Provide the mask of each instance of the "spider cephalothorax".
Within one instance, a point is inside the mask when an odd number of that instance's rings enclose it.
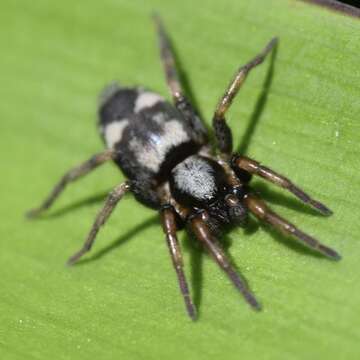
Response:
[[[249,213],[331,259],[341,259],[338,254],[275,213],[254,193],[249,185],[252,175],[259,176],[287,190],[325,215],[330,215],[331,211],[325,206],[312,198],[286,178],[253,160],[239,154],[232,154],[232,133],[226,122],[225,115],[250,70],[261,63],[277,44],[277,38],[272,39],[260,54],[239,69],[216,108],[213,122],[219,153],[213,153],[208,143],[208,133],[195,109],[184,95],[177,73],[169,41],[159,18],[155,17],[159,37],[160,51],[168,85],[174,101],[174,106],[156,93],[140,87],[125,87],[114,84],[106,88],[101,97],[99,108],[99,129],[107,149],[66,173],[40,207],[29,212],[29,216],[34,216],[49,208],[68,183],[77,179],[108,160],[113,160],[129,179],[115,187],[108,197],[103,208],[98,215],[82,248],[69,259],[68,263],[73,264],[91,248],[100,227],[106,222],[116,205],[126,192],[132,192],[140,203],[159,211],[168,246],[188,313],[192,318],[196,318],[196,311],[191,299],[182,264],[180,247],[176,236],[177,228],[186,226],[204,246],[253,308],[260,309],[259,304],[242,278],[238,275],[217,241],[216,236],[222,226],[233,224],[244,226]]]
[[[180,204],[187,207],[197,208],[206,210],[212,220],[220,225],[234,223],[241,224],[245,221],[247,214],[247,210],[242,201],[246,191],[245,185],[241,184],[235,187],[228,183],[225,169],[217,162],[209,157],[198,155],[191,155],[172,169],[170,177],[170,187],[171,193],[175,200]]]

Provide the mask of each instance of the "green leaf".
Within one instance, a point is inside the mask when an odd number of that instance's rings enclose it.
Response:
[[[1,172],[2,190],[1,203],[0,354],[3,359],[357,359],[359,354],[360,326],[359,258],[360,110],[359,22],[355,19],[293,0],[174,2],[162,0],[147,1],[19,1],[3,0],[1,7],[0,58]],[[275,35],[280,37],[280,45],[271,67],[269,59],[251,74],[233,105],[228,117],[237,143],[248,155],[285,174],[335,211],[333,217],[317,216],[287,193],[257,180],[253,183],[278,212],[341,253],[344,259],[337,263],[315,255],[265,227],[252,226],[250,230],[234,229],[225,236],[232,243],[228,250],[236,266],[246,278],[263,306],[263,312],[254,313],[208,256],[203,255],[193,241],[182,235],[186,268],[200,316],[194,324],[187,317],[163,236],[156,214],[129,197],[120,203],[109,222],[100,233],[92,251],[79,266],[65,268],[65,261],[82,243],[107,191],[124,179],[114,165],[106,165],[69,188],[50,211],[40,221],[26,221],[22,213],[39,203],[63,173],[103,148],[96,130],[96,96],[103,86],[117,78],[124,84],[143,84],[168,96],[159,60],[150,12],[155,9],[162,15],[198,104],[209,125],[215,105],[237,67],[249,60]]]

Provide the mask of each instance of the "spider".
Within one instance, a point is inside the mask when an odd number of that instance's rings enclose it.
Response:
[[[288,179],[256,161],[240,154],[232,153],[232,133],[226,122],[225,115],[250,71],[262,62],[277,44],[277,38],[273,38],[260,53],[238,70],[216,107],[213,118],[213,126],[219,154],[212,151],[208,137],[208,133],[197,111],[184,94],[175,64],[175,59],[169,38],[159,17],[155,15],[154,22],[157,30],[161,59],[167,83],[173,99],[173,105],[156,93],[141,87],[126,87],[114,84],[105,88],[100,98],[98,127],[107,148],[65,174],[40,206],[28,212],[28,217],[35,217],[52,205],[68,184],[85,175],[111,159],[129,179],[114,188],[109,194],[90,231],[81,249],[68,259],[68,264],[72,265],[91,249],[100,228],[109,218],[115,207],[127,192],[131,192],[139,202],[159,212],[168,247],[188,315],[196,319],[196,309],[192,300],[183,268],[181,249],[177,237],[177,230],[186,226],[210,254],[252,308],[259,310],[261,306],[241,276],[237,273],[217,240],[218,229],[229,224],[245,226],[249,213],[283,233],[294,238],[306,246],[334,260],[339,260],[340,256],[336,251],[324,245],[271,210],[249,185],[252,175],[258,176],[293,193],[296,197],[325,215],[333,213],[326,206],[312,198]]]

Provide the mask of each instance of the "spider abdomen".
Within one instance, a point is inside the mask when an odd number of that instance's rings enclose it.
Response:
[[[116,149],[118,153],[115,161],[129,178],[134,180],[150,178],[159,182],[166,178],[173,167],[187,157],[197,152],[202,145],[195,133],[179,111],[158,94],[141,88],[124,88],[113,86],[106,90],[100,105],[99,114],[99,126],[102,137],[107,147]]]

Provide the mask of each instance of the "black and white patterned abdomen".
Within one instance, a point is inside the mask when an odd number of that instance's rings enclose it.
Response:
[[[100,106],[99,115],[99,127],[103,140],[108,148],[114,148],[119,152],[115,161],[129,178],[135,180],[142,180],[148,178],[160,180],[165,179],[173,167],[187,157],[197,152],[202,145],[194,132],[178,110],[156,93],[140,88],[122,88],[114,86],[105,90]]]

